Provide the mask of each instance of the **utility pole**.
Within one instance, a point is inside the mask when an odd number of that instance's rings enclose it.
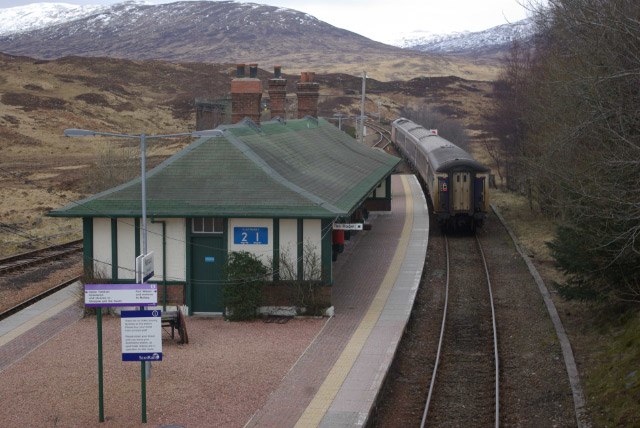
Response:
[[[362,76],[362,80],[361,103],[361,107],[360,124],[359,128],[360,136],[360,142],[364,145],[364,129],[365,107],[365,103],[366,81],[366,71],[363,71]]]

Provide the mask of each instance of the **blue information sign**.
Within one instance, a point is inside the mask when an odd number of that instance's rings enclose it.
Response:
[[[162,361],[162,343],[161,314],[161,310],[142,310],[138,311],[121,311],[122,361]]]
[[[268,245],[268,227],[234,227],[234,244],[247,245]]]

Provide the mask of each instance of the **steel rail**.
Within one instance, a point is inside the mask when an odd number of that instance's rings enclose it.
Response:
[[[80,280],[81,276],[77,276],[73,278],[42,292],[37,295],[26,300],[0,313],[0,320],[4,319],[27,307],[48,296],[70,285],[79,280]]]
[[[384,149],[391,143],[390,135],[390,131],[379,125],[375,124],[371,122],[366,122],[365,125],[373,129],[380,134],[380,140],[371,147],[376,147]],[[377,146],[384,141],[387,143],[380,147]]]
[[[65,255],[77,252],[82,251],[82,239],[79,239],[65,243],[59,244],[19,254],[0,259],[0,274],[27,267],[65,256]],[[47,254],[47,253],[55,252],[52,254]],[[77,245],[79,247],[72,248]]]
[[[448,303],[450,271],[449,248],[447,237],[444,236],[446,260],[446,275],[445,298],[442,321],[436,357],[427,398],[425,405],[421,422],[420,428],[424,428],[426,424],[428,412],[433,394],[437,372],[439,366],[442,347],[444,339],[444,335],[446,323],[446,319]]]
[[[482,259],[485,271],[491,307],[494,344],[494,353],[495,375],[495,427],[499,428],[499,405],[500,401],[499,388],[499,359],[498,348],[497,327],[494,302],[490,277],[486,260],[479,237],[475,235],[476,240]]]

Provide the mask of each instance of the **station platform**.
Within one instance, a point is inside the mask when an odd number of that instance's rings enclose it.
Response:
[[[424,266],[429,230],[428,211],[425,198],[416,177],[408,175],[393,175],[392,180],[392,211],[371,213],[372,230],[356,234],[345,246],[345,250],[333,264],[334,283],[332,293],[334,316],[324,323],[322,329],[259,410],[247,416],[247,427],[341,427],[365,425],[369,419],[377,396],[386,376],[409,318]],[[31,307],[0,322],[0,372],[70,326],[82,316],[81,288],[79,283],[44,299]]]
[[[386,376],[409,318],[424,266],[429,232],[428,208],[421,188],[416,178],[408,175],[393,175],[392,180],[392,213],[372,213],[372,230],[358,235],[345,246],[345,251],[334,264],[334,282],[332,294],[335,314],[292,368],[262,408],[247,422],[246,427],[348,427],[365,425],[369,419],[377,396]]]

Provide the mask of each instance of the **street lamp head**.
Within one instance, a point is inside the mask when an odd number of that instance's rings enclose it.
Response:
[[[65,129],[63,134],[67,137],[72,137],[91,136],[95,136],[97,132],[88,130],[80,129]]]
[[[195,131],[190,134],[193,137],[205,137],[222,136],[224,135],[224,131],[219,129],[208,129],[210,130]]]

